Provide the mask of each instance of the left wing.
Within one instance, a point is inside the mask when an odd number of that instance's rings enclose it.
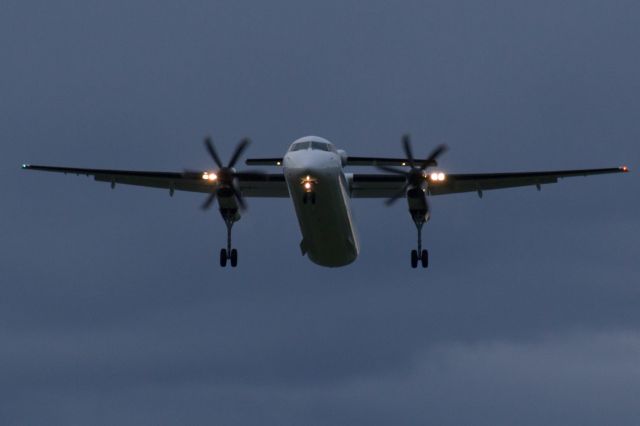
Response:
[[[448,174],[443,181],[429,181],[428,190],[429,195],[441,195],[466,192],[477,192],[481,194],[483,190],[488,190],[527,186],[539,186],[545,184],[557,183],[558,179],[569,177],[628,172],[626,165],[621,167],[592,169],[532,172],[498,173],[464,174]],[[355,198],[388,198],[396,194],[406,183],[405,177],[401,175],[371,174],[352,174],[349,180],[351,184],[351,195]]]
[[[33,165],[23,165],[22,169],[91,176],[97,181],[110,183],[112,187],[118,184],[122,184],[169,189],[171,193],[175,190],[208,193],[214,192],[217,188],[217,182],[203,179],[205,171],[173,172],[139,171],[75,168]],[[267,174],[247,172],[237,172],[238,184],[241,194],[247,197],[289,197],[283,174]]]

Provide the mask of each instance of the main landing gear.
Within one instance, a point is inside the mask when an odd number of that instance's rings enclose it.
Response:
[[[403,187],[386,201],[386,205],[391,205],[397,200],[406,196],[410,214],[416,226],[418,234],[418,248],[411,251],[411,264],[412,268],[417,268],[419,262],[423,268],[427,268],[429,263],[429,258],[427,250],[422,249],[422,241],[421,234],[423,226],[429,218],[429,207],[427,201],[427,194],[429,191],[430,179],[433,181],[441,181],[445,179],[444,173],[435,173],[428,175],[426,170],[430,167],[437,166],[437,158],[448,149],[445,145],[440,145],[434,149],[426,159],[417,161],[414,157],[409,135],[405,134],[402,139],[402,143],[407,160],[406,162],[401,162],[402,166],[408,166],[411,168],[407,171],[398,168],[379,165],[377,167],[382,170],[397,175],[404,176],[406,180]]]
[[[231,247],[231,235],[232,227],[236,220],[236,212],[226,212],[221,210],[227,229],[227,247],[220,250],[220,267],[226,267],[228,262],[230,263],[231,267],[237,267],[238,255],[237,249]]]
[[[426,214],[422,213],[412,214],[417,230],[417,250],[415,249],[411,251],[411,264],[412,268],[417,268],[419,262],[423,268],[427,268],[429,263],[429,259],[428,250],[422,248],[422,228],[426,222],[425,218]]]
[[[220,267],[226,267],[229,261],[232,267],[236,267],[238,260],[238,253],[236,249],[232,249],[231,244],[231,233],[233,224],[241,219],[240,210],[246,210],[246,206],[239,188],[238,182],[241,177],[253,176],[257,173],[246,172],[242,173],[237,172],[234,167],[237,162],[249,144],[249,139],[243,139],[236,147],[228,163],[224,165],[221,160],[210,137],[205,138],[205,147],[219,169],[215,172],[203,172],[202,179],[209,184],[215,184],[206,200],[202,206],[202,210],[208,210],[217,199],[219,204],[219,210],[227,229],[227,247],[220,250]],[[261,172],[256,174],[262,176]]]

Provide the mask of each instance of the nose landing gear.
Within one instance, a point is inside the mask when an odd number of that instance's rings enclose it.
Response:
[[[312,191],[308,192],[304,192],[303,197],[303,204],[310,204],[315,205],[316,203],[316,193]]]

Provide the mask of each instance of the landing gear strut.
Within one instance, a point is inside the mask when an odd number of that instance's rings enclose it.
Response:
[[[232,228],[235,221],[236,212],[227,212],[221,210],[227,229],[227,247],[220,250],[220,267],[226,267],[228,261],[230,261],[231,267],[236,267],[237,265],[238,254],[237,249],[231,247]]]
[[[425,218],[425,214],[412,214],[417,231],[417,250],[411,250],[411,264],[412,268],[416,268],[420,262],[423,268],[427,268],[429,263],[428,250],[422,248],[422,228],[426,222]]]

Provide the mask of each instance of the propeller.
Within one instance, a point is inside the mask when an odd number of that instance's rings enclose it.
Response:
[[[244,138],[239,142],[226,166],[222,162],[213,143],[211,137],[207,136],[204,141],[205,147],[207,151],[212,158],[218,169],[216,173],[216,179],[219,185],[218,191],[229,191],[236,199],[241,210],[246,210],[247,206],[245,201],[241,194],[236,182],[238,178],[253,179],[257,179],[264,177],[264,173],[258,172],[237,172],[234,167],[251,142],[248,138]],[[217,191],[210,194],[201,206],[202,210],[207,210],[212,207],[217,197]]]
[[[386,200],[385,205],[390,206],[405,195],[408,189],[413,188],[418,188],[422,187],[426,177],[425,171],[428,167],[437,166],[437,158],[448,149],[446,145],[440,145],[435,148],[426,159],[416,162],[413,152],[409,135],[405,134],[402,138],[402,146],[407,159],[407,164],[410,168],[408,171],[400,168],[380,165],[376,168],[386,172],[398,175],[402,175],[406,177],[406,182],[403,188]]]

